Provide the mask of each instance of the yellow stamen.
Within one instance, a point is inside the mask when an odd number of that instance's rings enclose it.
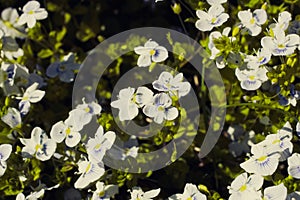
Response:
[[[33,12],[32,10],[27,13],[29,14],[34,14],[34,10]]]
[[[83,110],[85,110],[85,112],[89,113],[90,112],[90,108],[88,107],[87,107]]]
[[[37,151],[42,148],[42,145],[38,144],[35,146],[35,151]]]
[[[284,48],[286,46],[282,44],[280,44],[279,43],[278,48]]]
[[[263,161],[267,159],[267,156],[261,156],[261,157],[256,160],[263,162],[261,161]]]
[[[247,186],[245,184],[242,186],[241,187],[239,190],[242,192],[246,190],[247,188]]]
[[[156,51],[152,49],[151,51],[150,49],[150,54],[151,56],[155,55]]]
[[[158,111],[164,111],[164,107],[163,106],[159,106],[158,109]]]
[[[277,139],[278,140],[275,140],[271,143],[273,144],[280,143],[281,140]]]
[[[255,19],[253,17],[250,21],[250,24],[255,24]]]
[[[72,132],[71,131],[70,127],[68,127],[65,132],[67,136],[68,135]]]
[[[254,75],[250,75],[249,78],[251,81],[255,80],[255,76]]]
[[[102,144],[97,144],[95,147],[96,150],[100,149],[101,145]]]
[[[217,19],[217,17],[216,19],[215,17],[211,19],[211,23],[216,23]]]
[[[88,167],[87,165],[85,172],[87,173],[91,168],[91,163],[88,163]]]
[[[105,191],[101,191],[98,195],[100,197],[104,197],[105,195]]]
[[[189,197],[185,200],[192,200],[192,197]]]

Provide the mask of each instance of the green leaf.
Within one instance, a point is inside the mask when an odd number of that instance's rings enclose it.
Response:
[[[53,55],[53,54],[52,50],[48,49],[43,49],[38,53],[38,57],[43,58],[47,58]]]

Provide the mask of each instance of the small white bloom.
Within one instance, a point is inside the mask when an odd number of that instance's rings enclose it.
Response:
[[[0,25],[0,30],[2,30],[5,36],[14,38],[18,37],[19,38],[24,38],[25,36],[24,32],[24,28],[19,25],[18,24],[17,22],[19,18],[19,15],[16,9],[10,7],[5,9],[4,9],[1,14]]]
[[[206,196],[199,191],[196,185],[189,183],[188,182],[185,186],[183,194],[177,194],[173,195],[167,199],[172,200],[194,200],[192,199],[199,200],[206,200],[207,198]]]
[[[246,69],[241,70],[238,68],[236,68],[235,73],[235,74],[239,81],[241,81],[241,87],[246,90],[251,91],[256,90],[261,87],[262,83],[268,80],[267,73],[268,72],[266,68],[263,67],[259,68],[250,70]]]
[[[279,29],[277,28],[284,30],[284,31],[288,28],[289,24],[292,19],[292,15],[288,11],[284,11],[280,13],[279,12],[278,20],[275,24],[271,24],[270,27],[270,28],[275,29]]]
[[[77,124],[82,124],[82,126],[83,126],[89,123],[94,115],[99,115],[102,109],[102,108],[97,102],[86,103],[83,98],[83,104],[80,104],[76,106],[76,108],[69,112],[69,115],[74,118]]]
[[[12,145],[8,144],[1,144],[0,147],[0,178],[5,172],[7,167],[7,163],[6,162],[10,155],[12,151]]]
[[[100,127],[98,128],[94,138],[90,138],[87,143],[86,146],[88,156],[89,160],[90,160],[96,163],[101,162],[107,150],[111,148],[115,140],[116,136],[115,132],[111,131],[109,131],[104,134],[103,128],[102,126],[98,126]]]
[[[219,5],[227,2],[227,0],[207,0],[207,3],[211,5],[211,6],[215,5]]]
[[[8,108],[7,114],[3,115],[0,119],[12,128],[18,127],[21,126],[22,121],[21,119],[21,115],[19,111],[17,109],[13,108],[9,107],[11,108]]]
[[[34,83],[29,87],[28,87],[23,95],[23,97],[16,97],[16,99],[21,99],[21,101],[19,103],[19,108],[22,115],[24,115],[28,113],[29,112],[30,104],[32,103],[36,103],[40,101],[44,96],[45,95],[45,91],[40,90],[36,89],[38,88],[38,83]]]
[[[268,147],[270,152],[279,153],[281,157],[280,156],[279,161],[284,161],[291,155],[293,148],[293,144],[291,141],[293,136],[292,135],[292,131],[293,131],[289,122],[287,122],[282,129],[278,130],[279,131],[275,134],[273,134],[267,135],[265,139],[261,144],[263,144]]]
[[[292,176],[293,178],[300,179],[300,154],[296,153],[292,154],[292,156],[288,158],[288,174]]]
[[[6,37],[6,36],[2,38],[2,45],[1,56],[4,57],[5,57],[10,60],[16,59],[22,56],[23,56],[24,52],[23,49],[19,48],[19,46],[15,39],[11,37]]]
[[[258,175],[252,175],[248,177],[247,173],[243,173],[236,177],[233,182],[232,182],[230,187],[228,187],[230,195],[229,200],[236,200],[249,199],[250,196],[252,200],[256,200],[261,199],[261,195],[260,188],[262,187],[263,183],[264,180],[262,176]]]
[[[90,161],[86,160],[84,160],[78,162],[78,174],[81,174],[79,178],[77,180],[74,185],[75,188],[80,189],[87,187],[89,184],[99,179],[105,172],[104,166],[102,162],[98,163],[94,163]]]
[[[283,29],[277,28],[278,29],[273,29],[274,35],[274,37],[266,36],[261,39],[261,45],[265,48],[272,52],[272,55],[276,56],[280,56],[280,55],[284,56],[292,54],[298,46],[299,44],[299,37],[297,34],[293,34],[285,35],[285,33]]]
[[[249,10],[239,11],[238,13],[238,17],[241,21],[242,24],[250,34],[252,36],[257,36],[261,31],[261,25],[262,25],[266,22],[267,18],[267,14],[265,10],[261,9],[256,9],[253,13]]]
[[[53,140],[48,138],[48,137],[44,131],[40,128],[36,127],[32,130],[31,134],[31,138],[29,139],[21,138],[20,140],[23,145],[25,145],[26,146],[22,148],[22,152],[23,156],[27,157],[31,156],[35,156],[37,159],[42,161],[49,160],[54,153],[56,149],[56,142]]]
[[[151,39],[147,41],[144,46],[139,46],[134,48],[135,53],[139,55],[140,55],[138,59],[137,64],[140,67],[146,67],[150,66],[152,62],[155,62],[156,63],[165,61],[168,57],[168,52],[166,48],[162,46],[159,46],[159,44],[157,42],[153,41]]]
[[[110,198],[114,196],[114,195],[118,193],[118,186],[116,185],[106,185],[102,182],[98,181],[96,184],[96,189],[93,193],[92,198],[91,200],[110,200]]]
[[[155,197],[160,193],[160,188],[154,190],[146,191],[148,192],[143,192],[143,190],[139,187],[133,187],[131,192],[129,189],[131,197],[130,200],[151,200]]]
[[[171,73],[167,72],[162,72],[159,77],[157,81],[156,79],[152,84],[154,89],[158,90],[159,91],[169,92],[170,96],[177,95],[179,98],[188,94],[191,88],[191,85],[187,82],[182,82],[183,78],[183,74],[181,73],[177,74],[174,78]]]
[[[247,172],[250,173],[254,173],[258,175],[265,176],[272,175],[276,170],[279,163],[279,160],[280,154],[272,152],[268,152],[271,150],[262,143],[258,143],[258,144],[252,146],[251,151],[252,155],[249,159],[239,165]]]
[[[139,110],[138,109],[149,103],[152,100],[153,96],[153,92],[147,88],[145,87],[139,87],[135,94],[135,89],[130,87],[120,90],[118,97],[118,100],[111,102],[111,107],[119,109],[119,117],[120,121],[131,120],[137,116],[139,112]]]
[[[265,188],[264,193],[263,200],[285,200],[287,196],[287,189],[282,182],[281,184],[280,184],[276,186],[270,186],[272,187]]]
[[[37,1],[29,1],[24,5],[23,10],[22,8],[23,13],[20,17],[18,21],[19,26],[20,25],[27,24],[27,25],[29,28],[33,28],[35,25],[37,20],[41,20],[46,18],[48,17],[48,13],[44,8],[40,8],[40,3]]]
[[[199,19],[200,20],[197,20],[195,24],[196,28],[200,30],[201,31],[209,31],[213,29],[214,27],[218,27],[220,26],[228,20],[229,16],[226,12],[225,14],[224,11],[225,9],[220,5],[212,5],[207,12],[201,10],[197,10],[196,13],[196,14]]]
[[[145,106],[143,109],[143,113],[148,116],[148,117],[153,118],[156,123],[160,124],[162,123],[164,119],[169,120],[173,120],[177,117],[179,113],[177,109],[177,108],[171,106],[172,104],[172,99],[165,93],[161,93],[154,95],[153,100],[154,101],[150,104],[145,105]]]
[[[246,62],[248,62],[247,66],[251,66],[251,68],[255,68],[266,64],[270,61],[272,53],[271,53],[269,49],[262,48],[257,51],[255,56],[251,55],[247,55],[245,61]]]
[[[53,126],[50,132],[50,136],[58,143],[61,143],[65,138],[65,142],[68,147],[73,147],[77,145],[80,142],[81,138],[81,134],[78,132],[84,127],[80,124],[77,124],[73,117],[69,116],[64,122],[62,121],[60,121],[53,125]]]

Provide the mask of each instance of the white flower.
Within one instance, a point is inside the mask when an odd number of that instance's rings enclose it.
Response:
[[[207,3],[211,5],[211,6],[215,5],[219,5],[227,2],[227,0],[207,0]]]
[[[5,172],[7,167],[7,163],[6,162],[10,155],[12,151],[12,145],[8,144],[1,144],[0,147],[0,178]]]
[[[292,154],[288,159],[288,174],[292,176],[293,178],[300,179],[300,154],[296,153]]]
[[[215,31],[210,33],[209,38],[208,48],[210,49],[211,53],[210,59],[216,59],[216,64],[217,68],[222,69],[226,66],[226,62],[227,63],[222,55],[221,56],[217,56],[220,52],[220,50],[216,48],[215,43],[214,45],[214,40],[223,37],[221,36],[225,36],[229,38],[230,41],[232,42],[236,40],[236,38],[234,37],[228,37],[230,32],[231,30],[230,26],[223,29],[222,33],[218,32],[220,31]]]
[[[291,141],[293,136],[292,135],[292,130],[291,126],[289,122],[287,122],[282,129],[278,130],[279,131],[275,134],[273,134],[267,135],[265,139],[261,144],[263,144],[268,147],[270,152],[278,153],[282,156],[279,159],[279,161],[284,161],[291,155],[293,148],[293,144]]]
[[[19,57],[23,56],[24,52],[23,49],[19,48],[19,46],[15,39],[11,37],[3,37],[2,39],[3,47],[2,45],[1,55],[2,57],[6,57],[7,59],[12,60],[15,58],[19,58]]]
[[[229,200],[241,200],[248,199],[259,200],[261,199],[261,195],[260,188],[262,187],[263,183],[264,180],[262,176],[256,175],[255,174],[248,177],[247,173],[243,173],[236,177],[234,181],[232,182],[230,187],[228,187],[230,195]]]
[[[162,46],[159,46],[159,44],[157,42],[153,41],[151,39],[147,41],[144,46],[139,46],[134,48],[135,53],[139,55],[140,55],[138,59],[137,64],[140,67],[145,67],[150,66],[152,62],[155,62],[156,63],[165,61],[168,57],[168,52],[166,48]]]
[[[118,97],[118,100],[111,102],[111,106],[114,108],[118,108],[119,110],[119,117],[120,121],[129,120],[131,120],[137,116],[139,112],[138,108],[140,108],[152,101],[153,96],[153,92],[147,88],[145,87],[139,87],[135,94],[135,89],[130,87],[124,89],[120,90]]]
[[[151,200],[155,197],[160,193],[160,188],[154,190],[146,191],[148,192],[143,192],[143,190],[139,187],[133,187],[131,192],[129,189],[131,197],[130,200]]]
[[[172,104],[172,99],[165,93],[161,93],[154,95],[153,100],[154,101],[150,104],[145,105],[145,106],[143,109],[143,113],[148,116],[148,117],[153,118],[156,123],[160,124],[162,123],[164,119],[169,120],[173,120],[177,117],[179,113],[177,109],[177,108],[171,106]]]
[[[27,157],[30,156],[35,156],[37,159],[42,161],[49,160],[54,153],[56,149],[56,142],[53,140],[48,138],[48,137],[44,131],[40,128],[36,127],[32,130],[31,134],[31,138],[29,139],[21,138],[20,140],[23,145],[25,145],[26,146],[22,148],[22,152],[23,156]]]
[[[265,176],[272,175],[276,170],[279,163],[279,159],[280,155],[278,153],[270,152],[269,151],[270,149],[266,147],[263,143],[259,143],[257,144],[252,146],[251,151],[252,155],[249,159],[239,165],[247,172],[250,173],[254,173],[258,175]]]
[[[267,19],[267,14],[265,10],[261,9],[256,9],[253,13],[249,10],[239,11],[238,14],[238,18],[240,19],[243,26],[244,27],[248,30],[251,36],[257,36],[261,31],[261,25],[265,23]]]
[[[289,24],[292,19],[291,13],[288,12],[288,11],[284,11],[280,13],[279,12],[278,20],[275,24],[271,24],[270,27],[270,28],[275,29],[279,29],[277,28],[284,30],[284,31],[288,28]]]
[[[207,199],[206,196],[199,191],[196,185],[189,183],[188,182],[185,186],[183,194],[177,194],[173,195],[167,199],[172,200],[194,200],[192,199],[199,200],[205,200]]]
[[[282,182],[281,184],[280,184],[276,186],[270,186],[272,187],[265,188],[264,193],[263,200],[285,200],[287,196],[287,189]]]
[[[236,68],[235,73],[235,74],[239,81],[241,81],[241,87],[246,90],[251,91],[256,90],[261,87],[262,83],[268,80],[267,73],[268,72],[266,68],[263,67],[259,68],[250,70],[246,69],[241,70],[238,68]]]
[[[77,105],[76,108],[69,112],[69,114],[72,118],[73,117],[77,124],[82,124],[82,126],[83,126],[89,123],[94,115],[99,115],[102,109],[102,108],[97,102],[86,103],[83,98],[83,104]]]
[[[21,99],[21,101],[19,103],[19,107],[21,114],[25,115],[26,114],[29,112],[30,104],[32,103],[36,103],[40,101],[44,96],[45,95],[45,91],[40,90],[36,89],[38,88],[38,83],[34,83],[29,87],[28,87],[23,95],[23,97],[16,97],[17,99]]]
[[[182,82],[183,78],[183,74],[181,73],[177,74],[174,78],[171,73],[167,72],[162,72],[159,77],[157,81],[156,79],[152,84],[154,89],[158,90],[159,91],[169,92],[169,93],[171,96],[176,95],[179,97],[181,97],[187,95],[191,88],[191,85],[187,82]]]
[[[73,117],[70,116],[63,122],[64,121],[60,121],[53,125],[53,126],[50,133],[51,138],[53,138],[57,143],[61,143],[65,138],[65,142],[68,147],[73,147],[77,145],[80,142],[81,138],[81,134],[78,132],[84,127],[80,124],[77,124]]]
[[[299,36],[296,34],[290,34],[286,36],[284,30],[277,28],[278,29],[273,29],[274,35],[274,37],[266,36],[261,39],[261,45],[265,48],[272,52],[272,55],[276,56],[280,56],[280,55],[284,56],[292,54],[299,44]]]
[[[272,53],[271,53],[269,49],[263,48],[261,49],[260,49],[256,52],[256,56],[251,55],[247,55],[245,61],[246,62],[248,62],[247,66],[251,66],[251,68],[255,68],[266,64],[270,61]]]
[[[115,140],[116,136],[116,135],[113,131],[109,131],[104,134],[103,128],[102,126],[98,126],[100,127],[98,128],[94,138],[90,138],[87,143],[86,146],[87,153],[89,157],[89,161],[90,160],[96,163],[101,162],[107,150],[111,148]]]
[[[18,127],[21,126],[22,121],[21,119],[21,115],[19,111],[17,109],[13,108],[9,107],[11,108],[8,108],[7,114],[3,115],[0,119],[12,128]]]
[[[90,161],[86,160],[84,160],[78,162],[78,174],[81,174],[79,178],[77,180],[74,185],[75,188],[80,189],[87,187],[89,184],[99,179],[105,172],[105,170],[102,162],[98,163],[94,163]]]
[[[22,193],[20,193],[16,196],[16,200],[37,200],[43,197],[44,195],[45,190],[43,189],[39,190],[41,191],[31,192],[28,196],[24,197],[26,196]]]
[[[14,38],[18,37],[19,38],[24,38],[25,36],[23,28],[17,23],[19,16],[17,10],[13,8],[9,7],[9,8],[4,9],[1,14],[0,26],[0,30],[2,30],[3,31],[5,36]]]
[[[23,13],[20,17],[17,24],[22,25],[26,23],[29,28],[31,28],[35,26],[37,20],[41,20],[47,18],[48,14],[48,13],[44,8],[40,8],[40,3],[37,1],[29,1],[24,5],[23,10],[22,8]]]
[[[91,200],[110,200],[110,198],[114,196],[114,195],[118,193],[118,186],[116,185],[104,185],[104,183],[99,181],[96,184],[96,189],[93,193],[92,198]]]
[[[70,52],[70,53],[64,56],[61,62],[59,61],[50,64],[46,71],[46,75],[52,78],[59,76],[60,81],[68,83],[73,81],[74,79],[74,70],[80,69],[79,68],[80,66],[81,65],[75,62],[75,57],[74,53]]]
[[[199,19],[200,20],[197,20],[195,24],[196,28],[200,30],[201,31],[209,31],[213,29],[214,27],[218,27],[220,26],[228,20],[229,16],[227,13],[224,13],[224,8],[220,5],[212,5],[207,12],[201,10],[197,10],[196,13],[196,14]]]

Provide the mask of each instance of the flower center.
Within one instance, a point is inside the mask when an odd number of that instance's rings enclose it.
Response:
[[[35,11],[31,10],[27,13],[31,15],[35,13],[33,12]]]
[[[59,68],[60,71],[65,71],[66,69],[67,68],[63,65],[60,65]]]
[[[255,76],[254,75],[250,75],[249,78],[251,81],[255,80]]]
[[[24,101],[28,101],[29,99],[29,97],[27,96],[25,96],[21,99]]]
[[[276,144],[281,142],[281,140],[277,139],[278,140],[274,140],[272,143],[272,144]]]
[[[217,19],[218,18],[214,17],[211,19],[211,21],[213,24],[216,23]]]
[[[164,107],[163,106],[159,106],[158,109],[158,111],[164,111]]]
[[[88,163],[87,167],[86,168],[85,173],[87,173],[91,168],[91,163]]]
[[[68,127],[65,132],[67,136],[68,135],[71,133],[71,129],[72,128]]]
[[[99,144],[97,144],[94,148],[97,150],[99,150],[101,146],[100,142]]]
[[[37,151],[42,148],[42,145],[38,144],[35,146],[35,151]]]
[[[247,188],[246,184],[245,184],[242,186],[241,187],[239,190],[242,192],[246,190]]]
[[[285,49],[285,45],[281,44],[279,44],[278,47],[279,48],[283,49],[284,47]]]
[[[250,19],[250,24],[253,24],[251,25],[255,24],[255,19],[253,18]]]
[[[192,197],[189,197],[185,200],[192,200]]]
[[[261,161],[263,161],[267,159],[267,156],[261,156],[261,157],[256,160],[263,162]]]
[[[100,197],[104,197],[105,195],[105,191],[101,191],[98,195]]]
[[[85,110],[85,112],[89,113],[90,112],[90,108],[88,107],[87,107],[83,110]]]
[[[10,28],[13,28],[13,25],[8,21],[3,21],[4,25]]]
[[[150,49],[150,54],[151,56],[155,55],[156,52],[153,48],[151,51]]]

